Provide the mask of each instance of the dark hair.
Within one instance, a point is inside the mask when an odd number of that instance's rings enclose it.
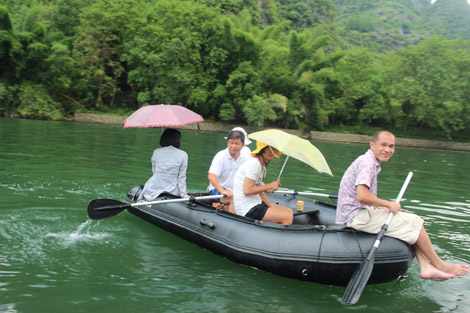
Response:
[[[258,152],[257,154],[256,152],[256,156],[262,156],[264,152],[268,147],[269,149],[269,145],[268,145],[264,147],[259,151]]]
[[[180,148],[181,140],[181,135],[180,131],[177,130],[172,128],[167,128],[163,133],[161,136],[160,141],[160,145],[163,147],[172,146],[176,148]]]
[[[238,131],[230,131],[227,136],[227,140],[234,139],[240,139],[243,144],[245,140],[245,138],[244,134]]]
[[[384,132],[392,134],[395,138],[395,135],[392,133],[388,131],[384,130],[378,130],[380,131],[376,131],[373,135],[372,134],[371,141],[376,142],[378,139],[380,135],[380,134]]]

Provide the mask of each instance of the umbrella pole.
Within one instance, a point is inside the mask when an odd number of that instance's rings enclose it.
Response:
[[[280,178],[282,174],[286,164],[289,157],[288,154],[283,165],[280,172],[278,177],[277,180],[280,180]]]

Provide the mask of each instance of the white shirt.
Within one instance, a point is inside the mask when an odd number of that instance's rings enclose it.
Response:
[[[166,192],[181,197],[186,196],[187,192],[186,183],[186,174],[188,163],[188,156],[186,152],[172,146],[166,146],[168,147],[159,148],[154,151],[151,159],[153,176],[146,182],[139,200],[143,198],[149,202],[159,196],[161,193]]]
[[[241,149],[240,154],[247,157],[249,160],[252,156],[251,155],[251,151],[249,147],[247,145],[243,145],[245,146]]]
[[[252,157],[245,153],[241,153],[237,159],[238,160],[233,159],[230,153],[228,147],[226,149],[219,151],[214,157],[210,167],[209,172],[216,175],[220,185],[226,189],[231,190],[233,189],[233,181],[236,173],[239,167]],[[215,188],[211,183],[209,186],[209,191],[215,189]]]
[[[259,194],[251,195],[245,195],[244,192],[245,177],[255,180],[255,185],[257,186],[261,185],[262,182],[265,175],[265,171],[260,162],[257,158],[252,158],[243,164],[238,170],[235,176],[233,184],[233,193],[234,207],[237,214],[240,215],[245,216],[248,211],[255,206],[263,202]]]

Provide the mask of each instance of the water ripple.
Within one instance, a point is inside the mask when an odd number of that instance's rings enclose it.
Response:
[[[19,311],[15,308],[16,304],[15,303],[11,303],[1,304],[0,302],[0,309],[2,313],[18,313]]]
[[[421,206],[410,206],[408,205],[402,206],[406,209],[416,209],[414,210],[429,212],[458,217],[465,217],[468,219],[467,220],[464,219],[459,221],[466,222],[470,221],[468,220],[469,215],[464,212],[459,211],[452,207],[448,207],[437,205],[421,204]],[[441,208],[442,209],[437,209],[437,208]]]
[[[339,312],[347,310],[362,312],[465,312],[470,306],[470,275],[440,283],[420,280],[417,260],[413,261],[407,281],[391,291],[378,291],[372,286],[366,287],[358,306],[346,307],[338,302],[345,289],[288,279],[243,266],[211,253],[124,212],[109,220],[87,222],[86,205],[93,197],[122,199],[131,187],[142,183],[151,176],[150,157],[160,132],[146,129],[124,129],[120,126],[37,121],[0,118],[0,132],[7,133],[0,148],[0,193],[2,197],[0,216],[0,276],[0,313],[50,312],[52,303],[57,311],[82,312],[102,311],[145,312]],[[380,177],[379,193],[388,200],[395,197],[407,171],[417,169],[402,206],[422,216],[438,253],[446,260],[470,261],[468,178],[463,168],[468,168],[469,153],[400,148]],[[283,186],[298,190],[307,190],[329,194],[337,190],[342,174],[355,158],[366,151],[366,145],[317,142],[316,146],[323,152],[336,176],[319,175],[311,168],[295,160],[289,161],[282,178]],[[188,189],[197,192],[207,188],[207,170],[214,154],[227,146],[222,134],[183,131],[182,149],[188,152],[190,160],[187,176]],[[276,179],[282,165],[278,160],[270,164],[267,181]]]

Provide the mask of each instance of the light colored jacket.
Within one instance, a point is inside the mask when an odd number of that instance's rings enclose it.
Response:
[[[150,201],[158,197],[161,193],[166,192],[181,197],[187,196],[186,178],[186,174],[188,163],[188,156],[186,152],[172,146],[155,149],[151,158],[153,175],[146,183],[139,199],[139,200],[144,199]]]

